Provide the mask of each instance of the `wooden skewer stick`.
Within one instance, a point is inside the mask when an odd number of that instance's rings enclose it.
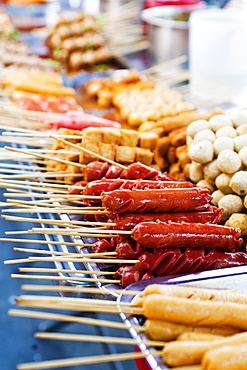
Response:
[[[73,281],[92,282],[99,282],[107,284],[115,284],[120,283],[120,280],[107,279],[101,278],[103,279],[97,278],[91,278],[71,277],[67,277],[53,276],[33,275],[27,275],[15,274],[11,274],[12,279],[13,278],[26,279],[43,280],[62,281]]]
[[[98,230],[94,228],[84,228],[82,229],[76,229],[76,232],[83,232],[83,233],[87,231],[88,232],[97,234],[98,232],[108,234],[114,233],[114,234],[131,235],[131,231],[121,230]],[[32,232],[33,230],[36,233],[44,232],[44,234],[49,233],[51,232],[51,228],[32,228]],[[53,228],[52,229],[52,233],[61,232],[61,231],[69,234],[71,235],[70,233],[71,231],[73,232],[74,230],[70,230],[69,228],[65,229],[57,228],[59,229]]]
[[[124,361],[132,359],[138,359],[147,357],[148,354],[154,356],[162,356],[163,351],[152,351],[147,354],[145,353],[131,353],[117,354],[103,355],[83,357],[74,358],[57,360],[44,361],[31,363],[26,363],[18,365],[17,370],[32,370],[51,369],[61,367],[75,366],[95,364],[102,363],[120,361]],[[202,367],[190,369],[192,370],[199,370],[197,369],[203,370]]]
[[[29,261],[35,262],[36,261],[50,261],[73,262],[77,262],[86,263],[84,262],[91,263],[104,263],[125,264],[134,264],[140,261],[138,260],[116,259],[115,258],[109,259],[86,258],[82,255],[78,255],[78,257],[77,258],[57,257],[29,257]]]
[[[84,187],[72,185],[54,184],[46,182],[43,182],[43,179],[41,184],[41,182],[30,180],[32,181],[16,180],[9,180],[5,179],[4,182],[5,183],[12,186],[12,188],[14,184],[25,185],[36,185],[40,187],[42,186],[42,190],[45,191],[45,187],[53,188],[53,187],[57,189],[57,188],[68,189],[68,188],[73,189],[83,190],[84,188]],[[2,181],[0,182],[1,184],[2,182]]]
[[[99,304],[96,303],[96,300],[90,300],[95,302],[89,304],[87,301],[83,302],[82,298],[58,297],[49,297],[39,296],[21,296],[16,298],[16,302],[17,306],[28,307],[44,308],[61,309],[65,309],[79,311],[98,312],[111,313],[115,314],[124,313],[132,315],[141,315],[144,313],[144,309],[139,307],[120,305],[114,305],[115,302],[111,301],[101,300],[104,302],[113,303],[113,305]],[[116,282],[114,280],[104,279],[94,279],[98,281],[102,280],[102,282],[112,283]],[[68,280],[72,280],[69,277]]]
[[[46,155],[38,154],[33,152],[27,151],[29,152],[22,150],[10,147],[4,147],[4,149],[15,152],[24,153],[22,154],[27,154],[40,158],[49,159],[47,160],[52,160],[63,163],[71,165],[71,164],[77,166],[77,167],[86,168],[86,165],[82,165],[82,164],[65,160],[54,157],[51,157]],[[58,139],[61,140],[63,139]],[[80,148],[79,146],[78,148]]]
[[[60,340],[83,341],[87,342],[104,343],[126,344],[127,345],[138,345],[140,342],[134,339],[130,338],[115,337],[101,336],[90,335],[74,334],[61,333],[41,332],[36,332],[34,335],[35,338],[43,339]],[[167,342],[147,340],[141,340],[141,343],[150,346],[162,347],[166,345],[168,343]]]
[[[94,207],[89,207],[86,209],[77,209],[79,210],[75,209],[80,207],[71,208],[73,207],[67,208],[60,208],[55,209],[47,207],[31,207],[27,209],[20,208],[12,209],[7,209],[3,210],[3,212],[12,213],[10,212],[16,213],[14,212],[23,213],[57,213],[64,213],[83,214],[108,214],[108,211],[104,211],[100,210],[99,211],[93,210],[88,210],[88,208],[92,208]]]
[[[54,199],[36,200],[32,201],[12,199],[6,199],[6,203],[3,202],[5,206],[9,206],[10,205],[15,206],[20,205],[20,206],[24,205],[39,206],[45,206],[55,208],[53,207],[63,208],[67,208],[67,207],[71,209],[71,207],[77,207],[72,205],[68,206],[60,204],[54,204]],[[70,199],[70,202],[74,204],[79,204],[77,205],[85,206],[85,203],[81,202],[82,201],[77,200],[76,195],[75,197]],[[64,202],[64,198],[58,198],[57,197],[56,202]]]
[[[63,177],[61,178],[71,177],[71,174],[64,171],[56,172],[39,172],[27,171],[25,172],[20,173],[22,174],[12,175],[2,175],[1,174],[0,179],[6,180],[5,179],[22,179],[41,178],[54,178]],[[78,173],[77,174],[73,174],[73,177],[77,177],[82,178],[83,176],[82,174]]]
[[[6,199],[6,202],[1,202],[3,203],[2,206],[24,206],[22,205],[31,206],[43,206],[55,208],[68,208],[70,209],[74,207],[76,208],[77,206],[70,205],[70,206],[63,205],[58,203],[59,204],[54,204],[54,200],[44,199],[46,200],[40,200],[30,201],[24,200],[10,199]],[[69,201],[72,203],[78,204],[82,206],[86,205],[82,202],[78,201],[76,201],[76,198]],[[65,198],[62,198],[62,202],[64,199]],[[59,200],[56,201],[59,202]]]
[[[67,225],[65,226],[72,224],[78,225],[82,225],[91,226],[89,225],[96,226],[113,226],[113,228],[116,224],[115,223],[101,222],[95,222],[81,221],[65,220],[67,221],[59,220],[49,220],[41,218],[29,218],[13,216],[3,215],[1,217],[9,221],[14,221],[29,222],[46,224],[57,225]]]
[[[61,252],[57,251],[52,251],[42,250],[23,248],[15,248],[17,247],[13,248],[14,251],[18,251],[31,253],[44,254],[48,254],[62,256],[74,257],[78,258],[78,253]],[[83,257],[87,257],[91,258],[100,257],[116,256],[118,254],[115,252],[99,252],[97,253],[83,253]]]
[[[155,74],[174,67],[185,62],[187,62],[188,58],[188,56],[187,55],[183,55],[178,57],[160,64],[156,65],[141,71],[141,74]]]
[[[56,321],[72,322],[77,323],[89,325],[100,326],[119,329],[127,330],[131,328],[140,331],[144,332],[145,331],[144,327],[137,325],[133,325],[129,327],[126,324],[112,321],[95,319],[75,316],[63,314],[59,314],[50,312],[49,313],[45,312],[33,311],[29,310],[17,309],[10,309],[7,313],[11,316],[15,316],[33,318]]]
[[[123,295],[129,295],[133,296],[141,294],[143,292],[133,290],[113,289],[102,290],[101,288],[92,287],[72,286],[55,286],[49,285],[25,284],[21,286],[21,289],[25,291],[39,291],[43,292],[45,291],[52,292],[50,291],[61,292],[79,292],[84,293],[101,294],[108,295],[114,293],[115,293]]]
[[[44,302],[61,304],[65,303],[71,303],[77,305],[81,305],[82,307],[89,306],[87,307],[94,306],[98,306],[107,308],[109,307],[118,308],[116,309],[124,307],[123,308],[128,310],[130,309],[136,311],[136,312],[143,311],[143,308],[137,307],[128,302],[118,302],[110,300],[100,299],[85,298],[73,297],[49,296],[39,295],[22,295],[17,298],[17,302],[35,302],[37,301],[41,303]]]
[[[4,238],[0,238],[0,241],[7,242],[14,242],[25,243],[44,244],[59,245],[74,246],[87,247],[91,247],[95,244],[88,244],[77,242],[79,243],[73,242],[69,242],[63,241],[65,242],[49,241],[45,241],[33,239],[20,239]]]
[[[62,269],[57,269],[39,268],[19,268],[18,271],[21,272],[37,272],[60,273],[74,273],[83,274],[87,274],[94,275],[92,274],[99,275],[114,275],[114,272],[108,271],[94,271],[94,272],[86,270],[80,270]]]
[[[64,234],[62,231],[61,233],[57,232],[53,234],[52,233],[52,227],[51,229],[51,233],[45,233],[47,234],[54,235],[58,235],[75,236],[82,237],[107,238],[114,238],[119,237],[119,235],[115,235],[99,234],[98,235],[94,234],[90,233],[92,234],[84,233],[85,234],[80,233],[72,232],[72,230],[70,234]],[[32,230],[28,230],[26,231],[15,231],[5,232],[6,235],[27,234],[42,234],[42,231],[41,233],[33,232]],[[74,230],[76,230],[75,228]]]
[[[85,197],[86,196],[78,194],[80,195],[74,194],[76,195],[70,194],[65,194],[63,198],[60,198],[63,196],[60,194],[43,194],[31,192],[23,194],[5,193],[1,194],[5,197],[9,196],[10,197],[16,197],[20,198],[20,197],[39,198],[48,198],[54,201],[54,200],[59,201],[55,198],[58,198],[63,200],[67,200],[67,201],[71,199],[73,200],[74,198],[79,199],[85,199]]]
[[[98,253],[86,253],[82,255],[78,254],[80,253],[75,254],[74,258],[75,262],[81,262],[81,258],[85,256],[86,257],[90,259],[90,262],[93,262],[96,257],[102,257],[106,258],[107,261],[112,261],[112,258],[108,258],[114,256],[115,256],[115,254],[109,255],[106,253],[110,253],[112,252],[107,252],[105,253],[99,253],[99,255],[96,254]],[[10,264],[25,263],[34,262],[32,259],[32,257],[28,257],[30,258],[22,259],[6,260],[5,259],[4,264]],[[59,257],[61,258],[61,262],[68,261],[65,259],[69,257],[66,255],[63,256],[65,257]],[[41,257],[41,261],[46,260],[47,257],[43,257],[42,259]],[[53,254],[56,255],[56,253]]]
[[[127,167],[123,165],[109,159],[91,151],[85,148],[79,146],[68,141],[62,139],[56,136],[52,135],[49,136],[55,139],[55,140],[60,141],[67,145],[71,146],[81,151],[86,152],[86,153],[96,157],[104,161],[105,162],[111,163],[111,164],[119,167],[126,170],[127,168]]]

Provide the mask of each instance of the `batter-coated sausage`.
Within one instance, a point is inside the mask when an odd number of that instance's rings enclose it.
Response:
[[[231,326],[243,330],[247,330],[247,309],[246,305],[231,302],[207,301],[199,301],[182,298],[168,297],[154,294],[146,297],[143,303],[144,312],[144,316],[149,319],[162,320],[169,321],[181,324],[196,326],[196,325],[205,326]]]
[[[126,190],[117,190],[110,192],[102,193],[102,204],[106,209],[114,214],[125,213],[144,213],[153,212],[157,213],[162,212],[180,212],[200,210],[205,210],[209,207],[209,203],[212,198],[208,189],[196,187],[192,188],[171,188],[152,190],[134,190],[130,191]]]
[[[180,366],[191,365],[200,363],[204,354],[212,348],[219,348],[225,345],[230,345],[238,343],[241,345],[243,343],[247,343],[247,332],[231,336],[227,338],[223,338],[216,340],[212,343],[211,341],[178,341],[172,342],[167,345],[164,350],[163,357],[164,362],[171,366]]]
[[[144,222],[136,225],[132,232],[132,236],[135,241],[147,248],[180,248],[184,247],[197,248],[216,249],[228,251],[235,251],[241,247],[243,243],[243,239],[240,238],[241,234],[241,230],[236,228],[212,224],[188,223],[162,222],[156,221],[158,222]]]
[[[153,340],[168,341],[175,340],[180,335],[186,332],[197,333],[206,333],[227,336],[235,334],[239,332],[239,330],[234,328],[228,327],[223,327],[204,326],[206,327],[200,326],[190,326],[182,324],[173,323],[168,321],[163,320],[159,320],[147,319],[144,325],[147,336]]]
[[[152,284],[147,286],[143,292],[143,296],[145,297],[151,294],[158,294],[183,298],[199,300],[220,301],[234,302],[247,305],[247,296],[239,291],[235,290],[228,290],[197,288],[192,286],[174,285]]]
[[[185,332],[177,337],[177,341],[214,341],[216,340],[221,339],[224,337],[221,335],[213,334],[209,333],[191,332]]]
[[[167,221],[178,222],[182,222],[205,223],[217,223],[221,220],[221,216],[224,210],[213,206],[209,206],[206,211],[183,212],[157,213],[144,213],[136,214],[126,213],[118,215],[110,221],[116,223],[115,229],[120,230],[131,230],[138,224],[142,222],[158,221],[169,222]]]
[[[247,343],[237,344],[232,343],[232,345],[228,345],[222,346],[216,349],[213,349],[205,353],[203,357],[202,364],[204,370],[246,370],[247,362]]]

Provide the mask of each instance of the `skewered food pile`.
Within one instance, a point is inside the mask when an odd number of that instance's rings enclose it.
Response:
[[[246,264],[247,260],[245,253],[241,252],[243,241],[240,237],[242,231],[238,229],[217,225],[220,221],[223,210],[210,205],[211,197],[208,189],[196,187],[192,183],[183,181],[176,181],[166,173],[162,174],[155,170],[136,163],[131,165],[115,180],[107,178],[89,182],[83,190],[72,190],[71,194],[78,193],[85,195],[85,204],[89,207],[102,206],[108,211],[108,215],[95,215],[97,220],[105,222],[108,218],[111,225],[115,225],[111,233],[119,233],[118,238],[114,237],[109,241],[105,240],[98,240],[93,247],[93,252],[116,251],[119,258],[138,259],[138,263],[133,266],[121,266],[114,277],[121,278],[122,286],[126,286],[143,278],[192,272],[228,267]],[[121,230],[130,230],[128,235],[121,235]],[[98,167],[96,162],[92,162],[89,168]],[[85,219],[92,219],[92,215],[84,215]]]
[[[120,71],[113,73],[112,77],[104,78],[95,78],[90,80],[85,86],[86,93],[91,97],[97,100],[97,104],[103,108],[115,107],[117,111],[124,123],[128,123],[128,127],[137,129],[141,133],[154,133],[158,135],[158,139],[154,152],[154,159],[156,164],[163,170],[168,170],[174,177],[184,179],[188,178],[188,165],[191,161],[187,152],[186,139],[186,127],[192,122],[198,119],[209,120],[213,115],[222,114],[222,110],[218,108],[205,112],[200,112],[190,103],[183,100],[182,96],[178,92],[163,85],[157,85],[153,83],[151,79],[140,73],[134,70],[128,71]]]
[[[241,111],[236,111],[229,115],[219,115],[211,118],[208,122],[203,120],[196,121],[190,124],[187,129],[188,139],[188,152],[192,162],[190,166],[189,173],[190,179],[199,185],[208,187],[212,192],[212,203],[224,209],[223,218],[225,221],[231,218],[226,224],[231,225],[232,220],[242,229],[245,236],[246,200],[247,189],[246,166],[246,137],[247,115],[246,109]],[[241,214],[237,216],[229,217],[233,214]]]
[[[108,62],[112,58],[112,54],[106,45],[103,37],[100,32],[100,26],[95,17],[80,11],[74,12],[63,12],[60,16],[60,18],[56,25],[51,30],[46,43],[50,50],[52,58],[67,66],[68,70],[78,70],[85,67],[99,66]]]
[[[147,335],[154,340],[159,340],[168,341],[163,350],[163,361],[170,367],[202,364],[201,370],[239,370],[245,368],[247,359],[246,355],[247,343],[246,321],[245,318],[247,300],[245,295],[240,291],[207,289],[196,288],[188,286],[170,285],[158,285],[154,284],[146,287],[139,302],[139,306],[143,307],[144,315],[146,319],[145,326]],[[240,352],[236,349],[240,347]]]
[[[88,127],[82,131],[78,131],[63,129],[58,129],[58,134],[63,135],[73,135],[77,134],[77,138],[68,140],[84,148],[102,156],[110,160],[128,164],[138,161],[147,165],[152,164],[154,155],[153,150],[156,144],[157,138],[157,134],[140,134],[133,130],[118,129],[116,128]],[[76,155],[67,155],[65,159],[76,162],[74,163],[86,164],[95,161],[95,156],[82,151]],[[72,165],[68,167],[66,165],[53,161],[48,161],[47,166],[51,168],[62,169],[71,173],[71,178],[67,179],[67,181],[73,180],[73,173],[77,174],[82,170],[78,167]],[[59,156],[59,151],[68,150],[74,150],[74,147],[69,147],[65,144],[61,142],[55,142],[51,150],[56,150]]]

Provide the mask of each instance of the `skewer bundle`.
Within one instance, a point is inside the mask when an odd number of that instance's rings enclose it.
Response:
[[[21,296],[17,298],[17,305],[27,307],[50,307],[53,301],[53,308],[59,309],[63,308],[75,310],[81,306],[82,311],[85,304],[90,306],[90,302],[94,302],[94,309],[107,312],[138,313],[144,316],[146,320],[144,327],[130,324],[131,329],[144,333],[152,340],[140,336],[140,343],[147,345],[147,351],[142,353],[139,357],[144,357],[150,354],[162,357],[164,363],[175,370],[189,369],[208,370],[212,368],[217,370],[222,369],[232,370],[245,368],[246,360],[246,354],[247,340],[246,329],[247,325],[246,318],[246,308],[247,300],[246,295],[238,291],[205,289],[175,285],[149,285],[143,292],[137,291],[122,292],[133,296],[138,294],[131,304],[120,300],[117,305],[113,302],[98,300],[88,300],[77,298],[63,298],[28,296]],[[50,367],[88,364],[96,362],[108,362],[112,360],[116,361],[129,358],[135,358],[134,354],[120,354],[115,356],[82,358],[50,361],[33,364],[23,364],[18,367],[23,370]],[[91,324],[92,319],[88,319],[66,315],[43,313],[36,311],[10,310],[9,315],[68,321]],[[81,335],[71,335],[60,333],[35,333],[36,338],[82,341],[101,341],[102,337],[93,337]],[[127,328],[126,323],[122,324],[108,321],[93,320],[93,324],[123,329]],[[135,344],[133,340],[126,340],[119,338],[105,338],[104,341],[127,344]],[[45,288],[37,286],[23,286],[23,290],[37,290]],[[236,345],[240,346],[241,356],[235,356]],[[153,347],[164,348],[155,352]],[[85,290],[90,291],[90,288],[81,288]]]

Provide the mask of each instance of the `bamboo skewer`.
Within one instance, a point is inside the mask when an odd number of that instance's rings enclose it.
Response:
[[[50,135],[50,137],[54,138],[55,140],[63,142],[65,144],[75,148],[79,150],[80,151],[86,152],[86,153],[94,156],[106,162],[111,163],[111,164],[126,170],[127,168],[127,167],[112,160],[102,156],[87,149],[79,146],[68,141],[62,139],[54,135]]]
[[[134,339],[130,338],[116,337],[100,336],[92,335],[74,334],[60,333],[40,332],[36,332],[34,335],[35,338],[43,339],[58,340],[65,340],[89,342],[102,343],[113,343],[117,344],[136,345],[140,344],[140,342]],[[142,343],[149,346],[163,347],[167,344],[167,342],[147,340],[141,340],[141,344]]]
[[[45,206],[55,208],[53,207],[61,208],[65,208],[78,207],[76,206],[70,205],[70,206],[59,204],[54,204],[54,199],[48,199],[42,200],[44,199],[38,200],[33,200],[29,201],[25,200],[9,199],[6,199],[6,203],[3,202],[1,203],[4,203],[4,206],[10,206],[8,205],[16,206],[20,205],[20,206],[24,205],[39,206]],[[73,199],[72,197],[69,202],[74,203],[78,205],[85,206],[85,203],[81,202],[75,195]],[[63,202],[65,201],[64,198],[58,198],[57,197],[56,202]]]
[[[55,251],[40,250],[34,249],[22,248],[18,248],[17,247],[13,248],[14,251],[18,251],[30,253],[44,254],[48,254],[61,256],[74,257],[78,257],[78,253],[63,252]],[[97,253],[86,253],[82,255],[85,257],[91,257],[89,258],[102,257],[100,256],[106,257],[111,256],[109,257],[115,256],[118,254],[115,252],[99,252]]]
[[[6,180],[5,179],[21,179],[40,178],[38,177],[45,178],[56,178],[60,177],[64,178],[67,177],[71,177],[71,174],[65,171],[55,172],[39,172],[28,171],[24,172],[20,173],[22,174],[14,175],[2,175],[1,174],[0,179]],[[83,176],[82,174],[78,173],[77,174],[73,174],[73,178],[74,177],[82,178]]]
[[[32,318],[36,318],[40,319],[58,321],[71,322],[89,325],[100,326],[106,327],[126,330],[132,328],[141,331],[145,331],[144,327],[137,325],[133,325],[129,327],[125,324],[112,321],[95,319],[75,316],[70,315],[60,314],[49,312],[50,313],[45,312],[33,311],[29,310],[17,309],[10,309],[7,313],[11,316],[15,316]]]
[[[91,263],[104,263],[125,264],[134,264],[140,261],[138,260],[116,259],[117,258],[108,259],[110,258],[105,259],[89,258],[87,258],[82,255],[78,255],[78,257],[77,258],[57,257],[43,257],[45,258],[39,257],[29,257],[29,260],[33,262],[38,261],[51,261],[70,262],[77,262],[86,263],[84,262]]]
[[[54,276],[34,275],[27,275],[15,274],[11,274],[11,277],[14,278],[24,279],[43,280],[62,281],[70,281],[89,282],[99,282],[107,284],[115,284],[120,283],[120,280],[113,279],[95,278],[67,277]]]
[[[77,242],[69,242],[63,241],[65,242],[51,241],[45,241],[33,239],[18,239],[4,238],[0,238],[0,241],[13,242],[27,243],[42,244],[60,245],[73,246],[87,247],[91,247],[95,244],[88,244]]]
[[[111,233],[118,234],[127,235],[131,235],[131,231],[121,230],[100,230],[100,233],[111,234]],[[48,231],[49,234],[51,230],[50,228],[32,228],[32,231],[36,233],[44,232],[45,235]],[[96,235],[99,231],[97,229],[93,228],[84,228],[83,229],[79,229],[75,230],[78,232],[82,231],[83,233],[87,231],[91,233],[95,233]],[[61,231],[65,232],[65,236],[67,233],[71,235],[70,232],[71,231],[68,227],[68,229],[64,229],[58,228],[59,229],[53,228],[52,231],[52,233],[61,232]],[[72,231],[73,233],[73,230]]]
[[[62,269],[57,269],[39,268],[19,268],[18,271],[21,272],[39,272],[58,273],[74,273],[79,274],[102,275],[114,275],[114,272],[108,271],[94,271],[94,272],[86,270],[80,270]]]
[[[73,358],[70,359],[54,360],[38,362],[22,364],[17,367],[18,370],[30,370],[45,369],[49,369],[61,367],[75,366],[84,365],[96,364],[100,363],[120,361],[124,361],[132,359],[145,358],[148,354],[154,356],[161,356],[163,352],[161,351],[152,351],[147,354],[141,353],[131,353],[117,354],[103,355],[83,357]],[[200,370],[204,370],[201,368],[200,366]],[[194,370],[198,370],[195,367]]]
[[[18,208],[14,209],[7,209],[3,210],[3,212],[12,213],[10,212],[16,213],[14,212],[25,213],[52,213],[64,213],[83,214],[108,214],[108,212],[106,211],[98,210],[100,211],[93,210],[89,210],[88,208],[92,208],[94,207],[89,207],[85,209],[75,209],[80,207],[71,208],[73,207],[67,208],[56,209],[45,207],[31,207],[27,209]]]
[[[79,167],[84,168],[87,166],[78,163],[65,160],[57,158],[56,156],[52,157],[45,155],[39,154],[29,151],[28,152],[24,150],[12,148],[13,147],[4,147],[4,149],[15,152],[24,153],[22,154],[27,154],[40,158],[49,159],[47,160],[52,160],[66,164],[73,165]],[[61,140],[63,139],[58,139]]]
[[[9,221],[16,221],[29,222],[47,224],[55,225],[68,226],[73,224],[78,225],[106,226],[113,226],[117,225],[115,223],[101,222],[76,221],[70,220],[62,221],[64,220],[51,220],[40,218],[29,218],[13,216],[2,215],[1,217]]]
[[[156,74],[160,72],[162,72],[180,64],[184,63],[188,61],[188,55],[184,55],[180,56],[171,60],[167,61],[163,63],[158,64],[146,69],[141,71],[141,74]]]
[[[36,185],[40,187],[42,184],[42,190],[46,190],[43,188],[47,187],[51,188],[55,187],[53,188],[69,189],[67,188],[76,189],[82,189],[84,188],[80,186],[70,185],[66,185],[60,184],[62,185],[57,184],[53,184],[41,181],[43,182],[31,180],[30,181],[18,180],[4,180],[4,183],[6,183],[12,186],[15,184],[22,185]]]
[[[40,296],[19,296],[16,300],[17,306],[26,307],[46,308],[57,309],[66,309],[78,311],[98,312],[107,313],[117,314],[122,313],[133,315],[143,315],[144,309],[142,308],[126,305],[117,304],[112,301],[102,300],[102,302],[97,302],[97,300],[93,300],[94,303],[82,298],[61,297],[57,297],[51,296],[52,297]],[[114,283],[114,280],[100,279],[96,279],[95,281],[110,282]]]
[[[32,201],[12,199],[6,199],[6,202],[1,202],[3,203],[2,206],[24,206],[22,205],[31,206],[43,206],[55,208],[71,208],[75,207],[75,210],[77,206],[73,205],[67,206],[69,205],[64,205],[57,203],[59,204],[54,204],[54,200],[44,199],[46,200],[36,200]],[[77,199],[75,198],[73,199],[71,199],[70,202],[73,203],[83,206],[85,206],[85,204],[83,202],[75,200]],[[59,198],[55,201],[59,202]],[[62,198],[62,201],[64,201],[64,198]]]
[[[107,291],[103,290],[100,288],[93,287],[71,286],[62,286],[40,285],[25,284],[21,286],[21,289],[25,291],[38,291],[45,292],[43,291],[52,292],[77,292],[95,294],[101,294],[108,295],[113,293],[117,293],[119,295],[130,295],[132,296],[139,295],[143,292],[133,290],[115,289],[107,289]]]

